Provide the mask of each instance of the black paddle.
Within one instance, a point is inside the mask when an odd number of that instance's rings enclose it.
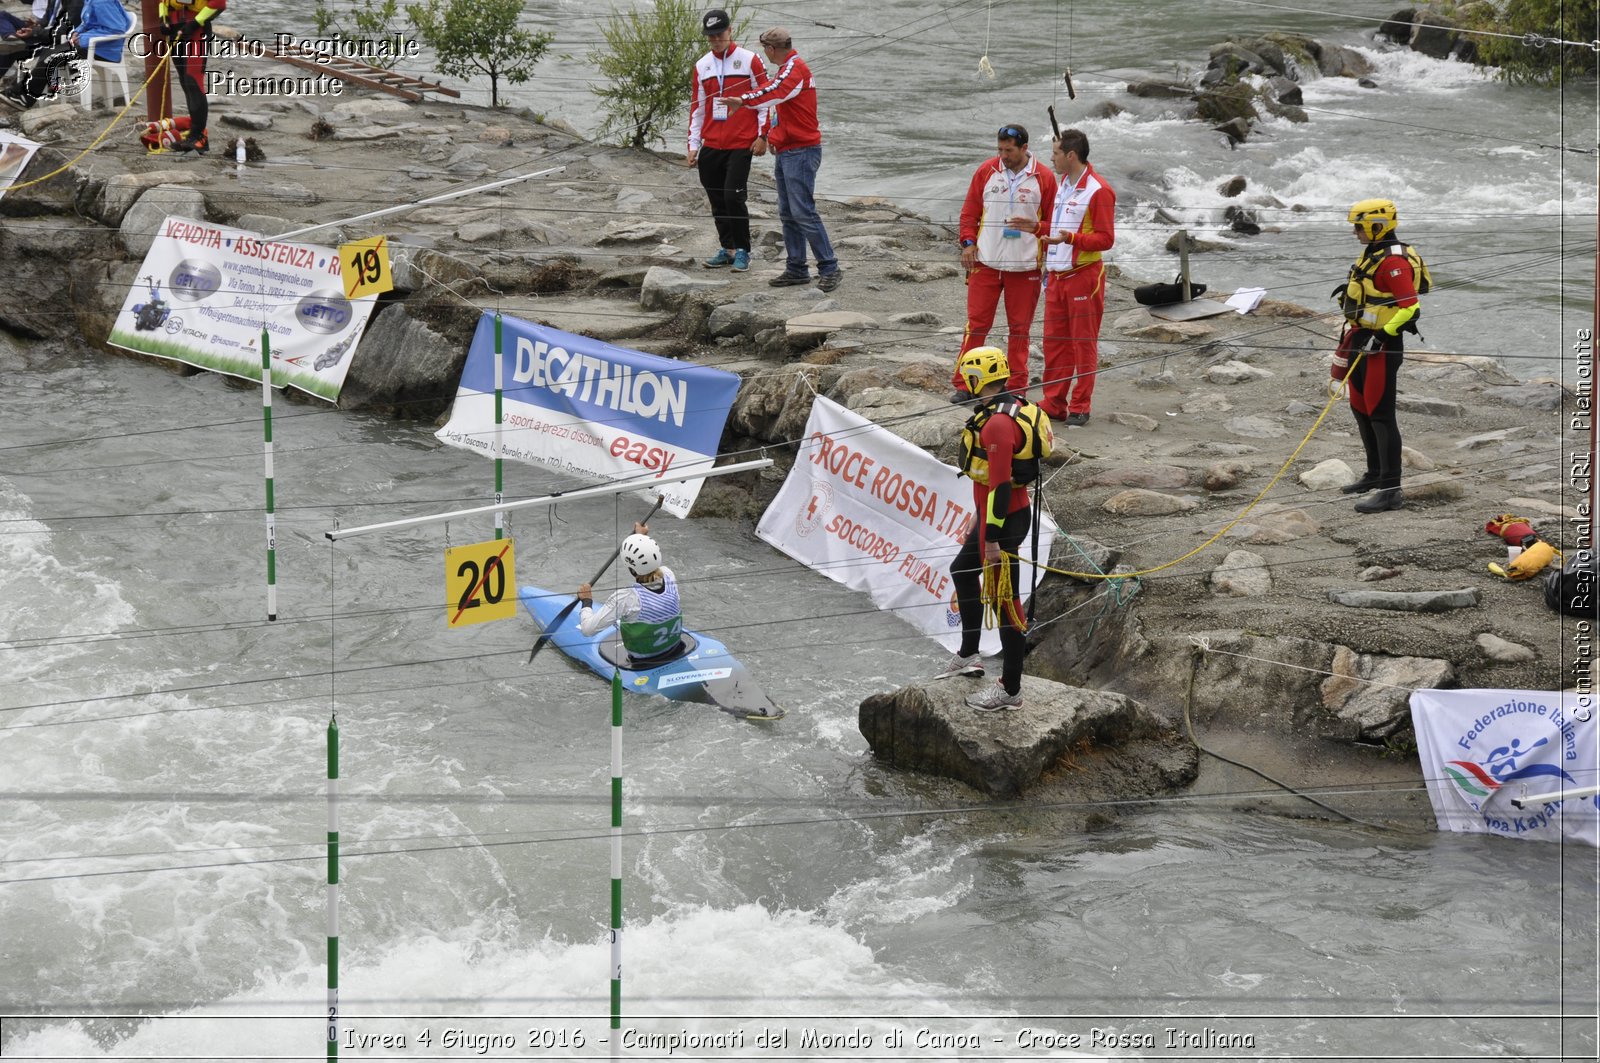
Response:
[[[579,599],[575,599],[556,614],[552,621],[539,636],[531,648],[527,663],[531,663],[572,611],[579,605]],[[621,553],[620,543],[592,579],[588,581],[591,585],[599,581]],[[658,495],[654,506],[640,523],[647,524],[664,503],[664,496]]]

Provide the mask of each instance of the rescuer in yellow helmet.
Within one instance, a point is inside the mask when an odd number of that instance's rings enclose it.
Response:
[[[1356,512],[1371,513],[1401,508],[1401,438],[1396,415],[1397,376],[1403,356],[1403,331],[1416,332],[1420,309],[1418,297],[1431,290],[1431,278],[1418,253],[1397,237],[1398,212],[1393,200],[1368,198],[1352,206],[1347,217],[1355,236],[1365,244],[1345,283],[1333,292],[1348,322],[1331,366],[1333,381],[1346,381],[1349,399],[1365,452],[1366,470],[1359,480],[1342,488],[1344,494],[1375,493],[1355,503]]]
[[[973,348],[961,355],[957,369],[977,405],[962,434],[961,471],[973,480],[975,519],[950,568],[962,630],[961,646],[934,678],[980,677],[986,674],[979,649],[984,611],[983,588],[986,566],[994,583],[1002,657],[1002,675],[997,683],[967,697],[967,704],[984,713],[1021,708],[1021,670],[1027,649],[1026,627],[1014,589],[1019,586],[1016,556],[1032,524],[1028,484],[1038,477],[1039,459],[1048,455],[1053,441],[1049,420],[1038,407],[1005,391],[1011,371],[1005,352],[994,346]]]

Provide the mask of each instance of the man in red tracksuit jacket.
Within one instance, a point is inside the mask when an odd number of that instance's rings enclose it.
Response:
[[[815,79],[811,71],[792,46],[792,37],[786,28],[772,28],[759,37],[771,75],[769,82],[741,95],[721,98],[733,111],[748,104],[768,111],[767,142],[774,154],[779,211],[786,252],[786,271],[768,282],[775,287],[808,284],[807,245],[815,257],[819,276],[817,287],[826,292],[837,288],[842,279],[838,261],[814,202],[815,179],[822,157]]]
[[[1051,216],[1056,188],[1056,176],[1028,151],[1028,131],[1020,125],[1008,124],[997,133],[997,154],[978,167],[969,184],[960,217],[959,232],[962,265],[967,275],[967,324],[958,356],[986,344],[999,302],[1004,297],[1008,335],[1007,354],[1011,372],[1006,389],[1021,396],[1029,385],[1029,337],[1040,294],[1040,266],[1043,253],[1039,238]],[[954,402],[966,402],[972,398],[957,368],[952,380]]]
[[[1046,257],[1043,397],[1039,405],[1052,418],[1073,427],[1087,425],[1098,366],[1098,338],[1104,311],[1106,277],[1101,254],[1114,245],[1115,192],[1089,163],[1089,144],[1086,135],[1075,129],[1063,130],[1054,147],[1053,162],[1060,174],[1048,236],[1041,241],[1050,247]]]
[[[730,267],[741,272],[748,269],[751,250],[747,187],[753,154],[765,152],[766,142],[761,137],[765,115],[757,109],[732,111],[717,98],[732,92],[752,91],[766,79],[764,62],[752,52],[733,43],[730,16],[726,10],[713,9],[704,14],[701,25],[711,49],[696,62],[689,121],[686,164],[695,167],[709,199],[719,240],[719,252],[702,263],[708,268]]]

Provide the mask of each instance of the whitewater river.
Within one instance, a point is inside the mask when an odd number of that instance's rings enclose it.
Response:
[[[763,728],[697,708],[631,698],[626,705],[624,1031],[608,1031],[610,752],[606,688],[552,652],[525,664],[532,633],[522,620],[446,630],[442,549],[489,537],[483,521],[328,543],[326,530],[481,502],[492,484],[486,461],[436,445],[429,430],[285,401],[276,410],[279,621],[266,624],[259,392],[81,350],[24,356],[0,341],[0,1049],[6,1058],[320,1058],[324,1055],[326,728],[337,714],[342,774],[341,1056],[362,1058],[669,1057],[667,1038],[721,1038],[727,1049],[672,1049],[670,1058],[1028,1057],[1111,1052],[1157,1058],[1595,1058],[1595,852],[1450,835],[1408,835],[1274,816],[1268,797],[1158,803],[1123,811],[1108,831],[1063,835],[1053,817],[988,805],[960,787],[883,770],[855,728],[859,700],[924,675],[942,656],[935,645],[727,522],[658,520],[653,526],[686,585],[691,620],[724,636],[791,715]],[[1593,160],[1535,146],[1593,137],[1593,102],[1500,87],[1465,68],[1379,55],[1379,90],[1316,82],[1307,101],[1330,111],[1402,112],[1415,123],[1350,148],[1362,121],[1323,112],[1230,154],[1196,128],[1151,116],[1085,122],[1131,211],[1118,252],[1132,271],[1160,274],[1165,230],[1141,222],[1158,193],[1196,217],[1214,214],[1213,184],[1234,171],[1312,212],[1206,268],[1206,279],[1327,290],[1317,264],[1349,261],[1342,206],[1392,189],[1437,259],[1500,263],[1514,250],[1557,264],[1465,284],[1454,296],[1461,336],[1496,345],[1558,343],[1561,310],[1583,319],[1592,296],[1586,251],[1559,271],[1563,210],[1569,249],[1593,245]],[[841,26],[810,52],[831,82],[826,193],[887,195],[943,217],[998,122],[1041,113],[1068,37],[1081,100],[1107,97],[1122,78],[1194,65],[1228,28],[1295,27],[1359,44],[1356,22],[1222,3],[1125,5],[828,3],[763,6],[802,36],[801,16]],[[589,577],[644,506],[631,498],[516,518],[520,580],[563,587]],[[574,54],[594,35],[591,6],[545,4]],[[584,125],[581,93],[539,83],[526,98]],[[540,493],[551,481],[525,468],[509,472],[510,495]],[[996,83],[972,77],[987,32]],[[287,8],[262,2],[237,13],[240,24]]]

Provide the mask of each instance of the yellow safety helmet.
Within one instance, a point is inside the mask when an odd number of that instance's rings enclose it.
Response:
[[[1348,222],[1361,228],[1364,238],[1370,241],[1382,238],[1390,234],[1395,230],[1398,220],[1397,207],[1392,200],[1376,198],[1359,201],[1351,207],[1348,216]]]
[[[976,396],[986,385],[997,380],[1004,381],[1010,377],[1010,369],[1006,354],[999,347],[985,346],[971,349],[961,355],[957,369],[958,373],[966,382],[970,392]]]

